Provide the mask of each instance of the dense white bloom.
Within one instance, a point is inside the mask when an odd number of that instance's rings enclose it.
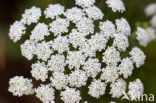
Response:
[[[31,40],[27,40],[22,44],[20,45],[21,49],[21,54],[26,58],[29,60],[31,60],[33,57],[34,52],[35,53],[36,46],[35,42],[34,42]]]
[[[42,23],[38,23],[35,27],[31,33],[30,38],[32,40],[39,41],[44,39],[44,36],[46,36],[50,35],[48,28],[48,26],[46,24]]]
[[[150,24],[153,26],[151,27],[156,27],[156,15],[154,15],[150,21]]]
[[[122,12],[126,11],[125,6],[122,0],[107,0],[106,2],[109,8],[111,8],[113,12],[119,12],[124,13]]]
[[[64,7],[59,4],[51,4],[47,7],[49,8],[46,8],[46,10],[44,12],[46,18],[49,18],[54,19],[54,18],[59,16],[60,15],[64,13]]]
[[[140,48],[136,47],[134,47],[129,54],[130,54],[131,58],[134,63],[136,63],[136,67],[138,68],[143,65],[146,58],[145,54],[144,53]]]
[[[119,52],[114,48],[116,47],[111,46],[113,47],[108,47],[103,54],[103,55],[102,59],[103,58],[102,62],[106,63],[108,65],[112,65],[116,66],[117,64],[120,60],[120,52]]]
[[[16,21],[10,26],[9,35],[10,39],[11,39],[15,42],[19,41],[21,39],[22,35],[26,34],[25,33],[26,28],[21,22],[17,21]]]
[[[95,0],[74,0],[76,1],[76,5],[78,5],[82,7],[88,7],[92,6],[95,2]]]
[[[140,97],[143,93],[144,92],[144,88],[142,82],[141,83],[140,79],[136,79],[135,81],[129,83],[128,89],[129,87],[128,95],[130,96],[131,100],[135,100],[140,99]]]
[[[43,14],[41,13],[41,9],[36,7],[35,6],[31,8],[26,10],[22,17],[21,22],[17,21],[12,25],[10,27],[9,35],[12,40],[16,43],[27,32],[26,27],[32,24],[32,23],[36,23],[33,28],[30,27],[29,29],[33,29],[29,35],[29,39],[27,40],[20,46],[22,55],[29,60],[34,59],[36,62],[32,64],[31,74],[33,78],[41,83],[41,85],[35,89],[33,89],[32,80],[17,76],[13,78],[11,78],[9,84],[10,84],[9,91],[13,93],[13,95],[18,96],[26,95],[36,93],[36,97],[37,97],[44,103],[53,103],[59,99],[65,103],[81,103],[79,102],[87,103],[87,101],[81,100],[82,93],[80,93],[80,89],[85,86],[89,87],[88,88],[88,94],[93,97],[98,99],[101,96],[105,94],[107,84],[106,83],[110,84],[110,93],[113,98],[119,98],[125,93],[126,89],[126,82],[122,79],[117,79],[122,77],[126,79],[131,75],[134,68],[133,65],[135,63],[137,68],[143,65],[146,57],[142,51],[139,48],[135,47],[129,52],[130,57],[125,57],[126,54],[120,56],[120,52],[126,52],[126,50],[129,46],[128,36],[131,36],[131,28],[128,22],[125,18],[116,19],[115,21],[100,21],[98,20],[103,20],[104,15],[101,9],[94,5],[96,0],[75,0],[76,7],[66,8],[59,4],[51,4],[45,9]],[[148,42],[156,39],[155,31],[152,27],[145,30],[142,28],[138,27],[137,33],[137,38],[142,46],[146,46]],[[130,96],[132,100],[142,93],[143,89],[143,84],[137,80],[133,82],[130,82],[128,95]],[[125,10],[125,6],[122,0],[106,0],[108,7],[112,8],[113,12],[119,12],[123,13]],[[49,19],[44,22],[38,22],[40,18],[41,14],[47,19]],[[58,92],[56,93],[59,97],[55,99],[54,94],[54,87]],[[155,23],[155,18],[154,18],[151,22],[154,27]],[[47,24],[50,19],[53,21],[51,23]],[[33,59],[34,55],[36,57]],[[133,99],[133,94],[135,94]],[[155,7],[151,7],[151,9]],[[115,26],[113,23],[115,22]],[[122,58],[124,55],[124,59]]]
[[[85,70],[85,71],[87,74],[87,76],[91,76],[91,77],[95,78],[101,70],[101,64],[100,64],[98,59],[89,58],[84,64],[83,68],[82,66],[83,70]]]
[[[102,69],[101,80],[105,80],[106,84],[108,82],[113,82],[119,77],[118,68],[114,66],[107,66],[107,67]]]
[[[50,79],[51,81],[51,85],[57,89],[59,90],[64,89],[66,88],[68,83],[67,77],[68,76],[61,72],[55,72],[53,73],[52,74],[52,75]]]
[[[137,40],[138,40],[140,45],[144,46],[148,46],[147,45],[149,42],[149,38],[147,33],[146,30],[140,27],[137,27],[136,36],[137,34]]]
[[[67,36],[60,36],[60,35],[55,39],[54,40],[52,43],[52,48],[57,51],[59,52],[57,53],[62,53],[69,50],[69,38],[68,40]]]
[[[154,28],[150,27],[149,26],[146,30],[147,34],[148,34],[149,40],[150,42],[154,40],[156,40],[156,30]]]
[[[103,33],[105,37],[110,38],[108,37],[113,37],[113,33],[114,35],[116,33],[115,26],[111,21],[108,20],[104,22],[100,22],[99,28],[100,28],[102,35]]]
[[[93,97],[98,98],[103,95],[105,94],[106,86],[107,85],[103,82],[101,82],[100,78],[99,80],[95,80],[95,78],[91,83],[89,87],[88,86],[89,90],[88,94],[92,96]]]
[[[128,39],[124,34],[118,33],[119,34],[114,34],[114,39],[113,46],[117,47],[118,50],[121,51],[125,52],[127,47],[129,47],[129,44]]]
[[[41,80],[42,82],[46,81],[46,80],[48,77],[48,69],[43,61],[42,63],[38,61],[37,63],[32,64],[31,69],[32,67],[31,73],[32,77],[33,77],[37,80]]]
[[[156,3],[151,3],[153,4],[149,4],[145,9],[145,12],[147,16],[151,16],[155,14],[156,14]]]
[[[122,79],[118,79],[118,80],[110,85],[110,89],[111,88],[109,93],[111,94],[113,98],[120,98],[123,94],[124,92],[125,94],[126,88],[126,82]]]
[[[89,44],[90,44],[92,49],[95,51],[101,51],[105,49],[107,41],[108,41],[103,34],[96,33],[96,34],[91,36],[91,39],[88,40]]]
[[[71,51],[69,52],[68,53],[66,63],[68,64],[70,69],[74,68],[79,69],[81,65],[85,64],[84,63],[86,58],[85,55],[81,54],[83,53],[79,51]]]
[[[88,78],[85,72],[81,70],[76,70],[74,71],[70,74],[68,78],[69,84],[70,86],[75,87],[80,87],[86,85],[86,82]]]
[[[52,52],[53,54],[53,50],[51,50],[50,45],[50,43],[44,41],[40,43],[37,43],[36,50],[35,54],[36,54],[38,59],[43,59],[41,60],[46,61],[50,56]]]
[[[127,58],[121,60],[121,63],[118,68],[119,70],[119,74],[121,74],[125,77],[123,78],[129,78],[127,77],[131,75],[134,68],[133,65],[133,63],[130,58],[127,57]]]
[[[77,90],[73,88],[66,88],[66,90],[61,92],[60,96],[61,94],[61,98],[64,102],[65,103],[79,103],[79,102],[81,99],[80,95],[80,91]]]
[[[85,34],[77,31],[78,30],[73,29],[71,33],[69,35],[69,40],[71,44],[72,44],[74,48],[77,48],[78,46],[82,46],[85,42],[86,41]]]
[[[40,86],[36,89],[35,88],[36,96],[37,97],[43,102],[46,103],[53,102],[55,97],[54,96],[54,89],[48,85],[44,85],[40,84],[42,85]]]
[[[130,36],[131,34],[131,28],[128,22],[125,18],[120,18],[122,19],[116,19],[115,22],[116,20],[117,32],[120,33],[121,33],[127,36]]]
[[[97,7],[96,6],[92,6],[88,8],[87,8],[84,10],[89,18],[95,20],[102,19],[104,15],[101,10]]]
[[[11,78],[9,82],[9,87],[8,91],[12,93],[13,93],[14,96],[19,96],[20,97],[24,95],[29,95],[34,93],[33,89],[32,80],[30,80],[26,78],[25,78],[22,76],[16,76],[12,78]]]
[[[89,42],[89,40],[85,40],[87,41],[80,47],[80,51],[81,51],[85,54],[86,58],[87,56],[91,57],[95,57],[96,56],[96,52],[91,46]]]
[[[56,54],[57,55],[52,55],[50,59],[49,61],[48,59],[48,66],[50,71],[59,72],[64,72],[64,69],[66,64],[65,63],[65,59],[64,55]]]
[[[41,9],[34,6],[32,8],[28,9],[26,9],[24,14],[22,14],[22,17],[21,22],[25,24],[29,25],[33,23],[37,23],[40,18],[41,14]]]
[[[67,9],[67,10],[64,15],[68,18],[67,19],[75,23],[81,20],[85,15],[85,14],[80,8],[74,7],[70,9]]]
[[[68,32],[69,22],[67,19],[57,18],[56,20],[49,24],[50,28],[50,30],[55,36],[60,35],[62,34],[60,33],[64,33]]]
[[[94,26],[93,21],[87,18],[82,18],[77,24],[76,22],[76,26],[80,32],[85,33],[83,34],[87,35],[94,32]]]

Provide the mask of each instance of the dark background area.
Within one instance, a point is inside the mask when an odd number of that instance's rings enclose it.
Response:
[[[8,84],[9,78],[10,78],[17,75],[22,75],[25,77],[31,78],[31,76],[29,72],[31,68],[31,62],[27,60],[23,57],[21,55],[20,49],[18,44],[13,43],[9,38],[8,35],[10,25],[16,20],[20,20],[21,16],[25,9],[35,6],[39,7],[43,10],[51,3],[59,2],[64,4],[66,7],[70,7],[73,6],[69,4],[74,0],[62,0],[63,2],[60,0],[0,0],[0,103],[40,103],[40,101],[33,96],[24,96],[20,98],[14,96],[10,93],[8,91]],[[137,79],[135,78],[140,78],[142,81],[144,85],[145,90],[143,91],[147,94],[152,94],[156,95],[156,41],[151,42],[147,47],[141,49],[146,53],[147,57],[145,64],[145,65],[138,69],[134,69],[132,77],[127,81],[131,81]],[[150,19],[146,17],[144,13],[144,9],[147,5],[151,3],[156,2],[156,0],[123,0],[125,3],[127,9],[126,13],[121,16],[125,17],[128,20],[133,30],[134,29],[137,22],[139,22],[148,21]],[[104,5],[105,0],[97,0],[96,5],[102,9],[106,7]],[[92,103],[101,103],[100,101],[96,102],[96,100]],[[105,13],[105,17],[107,15],[107,11],[103,13]],[[103,98],[106,99],[110,100],[110,98]],[[118,15],[115,16],[118,17]]]

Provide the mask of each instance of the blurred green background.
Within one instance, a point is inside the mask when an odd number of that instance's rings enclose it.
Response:
[[[68,8],[74,6],[74,0],[0,0],[0,103],[40,103],[40,101],[32,96],[25,96],[21,98],[16,97],[12,96],[12,94],[7,92],[9,78],[10,78],[16,75],[25,75],[23,76],[32,78],[29,72],[31,68],[31,62],[22,57],[18,43],[14,43],[9,39],[8,34],[10,25],[16,20],[20,20],[21,16],[25,9],[35,6],[39,7],[43,10],[51,3],[60,3]],[[123,0],[125,3],[127,11],[123,14],[113,14],[110,9],[106,8],[105,0],[96,0],[96,5],[100,8],[101,8],[105,15],[106,19],[114,20],[114,19],[122,16],[126,18],[129,22],[133,30],[137,29],[135,25],[139,22],[147,22],[151,19],[145,16],[144,11],[145,8],[148,4],[156,2],[156,0]],[[140,78],[142,81],[144,85],[144,93],[148,94],[152,94],[156,95],[156,41],[152,41],[147,47],[141,47],[147,56],[146,60],[145,65],[140,68],[133,71],[133,75],[126,81],[132,81],[136,79],[136,78]],[[86,100],[92,101],[94,103],[106,103],[111,100],[113,101],[117,101],[117,103],[118,103],[122,102],[120,100],[112,99],[109,94],[105,94],[107,95],[103,96],[98,100],[89,97],[88,96]],[[128,103],[128,101],[123,101],[123,103]],[[156,103],[156,98],[155,101]]]

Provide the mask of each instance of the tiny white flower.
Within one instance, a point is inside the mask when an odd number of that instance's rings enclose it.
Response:
[[[144,87],[140,79],[136,79],[135,81],[129,83],[128,89],[129,87],[128,95],[130,96],[131,100],[136,100],[140,99],[140,95],[141,97],[144,91]]]
[[[91,57],[95,57],[96,55],[96,50],[95,52],[94,48],[92,48],[90,44],[88,38],[85,43],[84,41],[84,44],[80,47],[80,51],[82,51],[87,58],[88,56]],[[91,41],[90,40],[90,42],[91,42]]]
[[[35,54],[37,55],[37,58],[42,60],[45,61],[48,59],[53,52],[54,51],[50,48],[50,44],[47,42],[44,41],[40,43],[37,43],[36,48]]]
[[[80,99],[81,101],[80,91],[73,88],[66,88],[66,90],[61,92],[60,96],[61,94],[61,100],[65,101],[63,102],[66,103],[79,103]]]
[[[82,46],[85,42],[86,41],[85,34],[77,31],[78,30],[73,29],[71,33],[69,35],[69,40],[71,44],[72,44],[74,48],[77,48],[78,46],[82,47]]]
[[[66,16],[68,20],[73,21],[71,22],[75,23],[81,20],[85,15],[85,14],[80,8],[74,7],[70,9],[67,9],[67,10],[64,15]]]
[[[42,84],[37,88],[35,89],[36,95],[36,97],[40,99],[41,101],[45,103],[48,102],[48,103],[54,101],[54,97],[55,99],[54,94],[54,89],[48,85],[42,85]]]
[[[33,77],[37,80],[41,80],[42,82],[46,81],[46,80],[48,77],[48,69],[43,61],[42,63],[38,61],[37,63],[32,64],[31,69],[32,67],[31,73],[32,77]]]
[[[53,34],[54,33],[55,36],[60,35],[63,33],[64,33],[68,32],[69,22],[67,19],[57,18],[56,20],[49,24],[50,28],[50,30]]]
[[[121,33],[127,36],[130,36],[131,34],[131,28],[128,22],[125,18],[120,18],[122,19],[116,19],[115,22],[116,20],[117,32],[120,33]]]
[[[24,35],[26,31],[25,32],[26,28],[21,22],[17,21],[16,21],[10,26],[9,35],[10,39],[11,39],[15,42],[19,41],[21,39],[22,35]]]
[[[29,25],[33,23],[37,23],[40,18],[41,14],[41,9],[37,7],[34,6],[29,9],[26,9],[24,13],[23,15],[22,13],[22,17],[21,22],[25,24]]]
[[[126,11],[125,6],[122,0],[107,0],[106,2],[109,8],[111,8],[113,12],[119,12],[124,13],[122,12]]]
[[[91,7],[84,9],[84,10],[89,18],[95,20],[102,19],[104,15],[101,10],[97,7],[95,6],[91,6]]]
[[[91,40],[90,38],[88,41],[91,47],[94,51],[101,51],[105,49],[107,41],[108,41],[103,34],[96,33],[96,34],[91,36]]]
[[[111,94],[113,98],[120,98],[126,90],[126,82],[122,79],[118,79],[118,80],[110,85],[110,89],[111,88],[109,93]]]
[[[113,46],[117,47],[118,50],[121,51],[125,52],[127,48],[128,46],[129,48],[129,44],[128,39],[124,34],[118,33],[119,34],[114,34],[114,39]]]
[[[106,86],[107,86],[103,81],[102,83],[100,79],[98,80],[94,79],[91,83],[89,87],[88,86],[89,90],[88,94],[92,96],[93,97],[98,98],[103,95],[105,94]]]
[[[138,40],[140,45],[144,46],[148,46],[147,45],[149,42],[149,38],[147,33],[146,30],[140,27],[137,27],[136,36],[137,34],[137,40]]]
[[[152,42],[150,41],[156,40],[156,30],[154,28],[150,27],[149,26],[146,30],[147,33],[149,37],[149,41]]]
[[[59,4],[51,4],[47,7],[49,8],[46,8],[46,10],[44,12],[46,18],[49,18],[54,19],[54,18],[59,16],[60,15],[64,13],[64,7]]]
[[[65,59],[64,55],[56,54],[57,55],[52,55],[50,59],[49,61],[48,59],[48,66],[50,71],[57,72],[64,72],[65,64],[66,66]]]
[[[138,68],[143,65],[146,58],[145,54],[144,53],[140,48],[136,47],[135,47],[133,48],[132,49],[130,53],[129,53],[133,62],[134,63],[135,63],[137,68]]]
[[[22,44],[20,46],[21,50],[21,54],[26,58],[29,60],[31,60],[32,59],[35,52],[36,47],[36,43],[31,40],[27,40]]]
[[[65,89],[66,88],[68,83],[67,77],[68,76],[61,72],[55,72],[51,74],[53,75],[50,77],[51,85],[57,89],[58,90]]]
[[[87,35],[94,32],[94,26],[93,21],[87,18],[83,18],[78,22],[76,23],[76,27],[77,27],[79,31]]]
[[[153,4],[149,4],[145,9],[145,12],[147,16],[151,16],[155,14],[156,14],[156,3],[151,3]]]
[[[69,50],[69,38],[68,40],[67,36],[60,36],[60,34],[57,38],[56,37],[52,43],[52,48],[56,51],[58,51],[58,53],[62,53]]]
[[[70,74],[68,78],[69,84],[70,86],[75,87],[80,87],[86,85],[86,82],[88,78],[85,72],[81,70],[76,70],[74,71]]]
[[[103,55],[102,59],[103,58],[102,62],[107,64],[108,65],[112,65],[116,66],[117,64],[120,60],[120,52],[119,52],[114,48],[116,47],[111,46],[113,47],[108,47],[103,54]]]
[[[87,76],[91,76],[91,77],[95,78],[101,70],[101,64],[100,64],[98,59],[89,58],[84,64],[83,68],[82,66],[83,71],[84,69],[87,74]]]
[[[114,35],[116,33],[115,26],[111,21],[108,20],[104,22],[100,22],[99,28],[100,28],[102,35],[103,33],[106,38],[113,37],[113,33]]]
[[[106,83],[111,82],[115,82],[116,78],[117,80],[119,76],[118,69],[118,68],[114,66],[107,66],[107,67],[102,69],[102,73],[100,78],[102,79],[100,80],[105,80]]]
[[[156,15],[154,15],[150,21],[150,24],[153,26],[151,27],[156,27]]]
[[[38,23],[35,27],[31,33],[32,33],[30,36],[30,40],[35,40],[36,42],[40,41],[44,39],[44,36],[46,36],[50,35],[48,28],[48,26],[46,24],[42,23]]]
[[[127,58],[121,60],[121,63],[118,68],[119,70],[119,74],[123,74],[124,78],[129,78],[127,77],[131,75],[134,68],[133,65],[133,63],[130,58],[127,57]]]
[[[77,69],[81,68],[79,67],[84,64],[86,58],[85,55],[81,54],[83,53],[79,51],[70,51],[69,53],[68,51],[66,63],[68,64],[70,69],[74,69],[73,68]]]
[[[13,93],[14,96],[19,96],[20,97],[24,95],[29,95],[34,93],[33,88],[32,80],[30,80],[26,78],[25,78],[22,76],[16,76],[12,78],[11,78],[9,82],[9,87],[8,91],[12,93]]]
[[[82,7],[88,7],[92,6],[95,2],[95,0],[74,0],[76,1],[76,5],[78,5]]]

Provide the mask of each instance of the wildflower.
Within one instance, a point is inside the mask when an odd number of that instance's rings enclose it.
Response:
[[[53,102],[55,97],[54,96],[54,89],[48,85],[42,85],[42,84],[37,88],[35,89],[36,97],[38,97],[41,101],[45,103],[45,102],[49,102],[47,103],[52,102]]]
[[[13,93],[13,95],[21,97],[21,96],[25,95],[29,95],[34,93],[33,90],[32,80],[30,80],[26,78],[25,78],[22,76],[16,76],[12,78],[11,78],[9,82],[9,87],[8,91],[12,93]]]
[[[25,10],[24,14],[22,14],[22,17],[21,22],[24,24],[31,25],[33,23],[37,23],[41,16],[41,9],[37,7],[33,6],[32,8],[28,9]]]
[[[33,77],[37,80],[41,80],[42,82],[46,81],[46,80],[48,77],[48,68],[44,65],[46,64],[42,62],[42,63],[38,61],[37,63],[32,64],[31,68],[32,67],[31,73],[32,77]]]
[[[80,95],[80,91],[77,90],[73,88],[66,88],[66,90],[61,92],[61,98],[64,102],[65,103],[78,103],[81,99]]]
[[[56,72],[52,73],[52,76],[50,78],[51,84],[50,82],[51,86],[52,86],[56,88],[58,90],[65,89],[66,88],[68,83],[67,77],[68,76],[61,72]]]
[[[123,13],[126,9],[125,10],[125,6],[122,0],[107,0],[106,2],[109,8],[111,8],[113,12],[119,12]]]
[[[95,2],[95,0],[76,0],[76,5],[78,5],[82,7],[88,7],[92,6]]]
[[[140,97],[143,93],[144,89],[142,82],[141,83],[140,79],[136,79],[135,81],[129,83],[128,89],[129,87],[128,95],[130,96],[131,100],[136,100],[140,98]]]
[[[118,80],[110,85],[111,89],[110,90],[110,94],[111,94],[113,98],[117,98],[121,97],[126,90],[126,82],[122,79],[118,79]]]
[[[135,63],[137,68],[138,68],[143,65],[146,58],[145,53],[144,55],[143,51],[140,51],[142,50],[137,47],[133,47],[135,48],[132,48],[131,52],[129,53],[133,62],[134,63]]]
[[[64,13],[64,7],[59,4],[51,4],[47,7],[49,8],[46,8],[46,10],[44,12],[46,18],[49,18],[54,19],[54,18],[59,16],[60,15]]]
[[[26,31],[25,32],[26,28],[21,22],[17,21],[15,22],[10,26],[9,35],[10,39],[11,39],[15,42],[19,41],[21,39],[22,35],[24,35]]]
[[[106,87],[107,85],[103,82],[100,81],[102,80],[96,80],[94,79],[91,83],[89,87],[88,86],[89,90],[88,94],[92,96],[92,97],[99,98],[100,96],[105,94]]]

